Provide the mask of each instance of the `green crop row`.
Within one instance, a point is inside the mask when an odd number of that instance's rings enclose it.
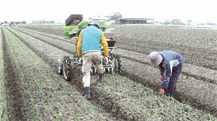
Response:
[[[115,94],[116,100],[124,107],[128,107],[136,112],[137,118],[137,120],[142,120],[145,116],[145,120],[177,120],[192,120],[196,121],[205,120],[217,121],[217,119],[209,114],[210,113],[205,113],[200,110],[196,109],[192,107],[187,103],[185,104],[181,103],[174,99],[170,97],[163,95],[162,96],[151,89],[144,86],[140,83],[135,82],[131,80],[127,77],[122,77],[117,74],[106,74],[104,80],[106,80],[105,84],[103,84],[102,90]],[[95,76],[94,77],[93,75],[92,80],[97,80]],[[96,84],[96,81],[92,82]],[[130,112],[128,113],[132,113],[134,112]]]
[[[0,116],[1,114],[0,120],[8,120],[8,117],[6,112],[7,108],[7,103],[6,90],[5,83],[4,70],[3,55],[3,50],[1,50],[0,53],[1,66],[0,67],[1,71],[0,69],[1,73],[0,71],[0,81],[1,79],[0,86],[0,90],[1,88],[0,93],[0,103],[1,107]],[[0,26],[0,45],[1,49],[3,45],[1,44],[3,44],[2,40],[3,42],[2,37],[2,30]]]
[[[3,28],[4,34],[5,34],[5,38],[10,49],[10,51],[12,55],[15,62],[16,67],[20,75],[23,86],[24,84],[26,94],[31,98],[29,99],[32,105],[34,110],[36,111],[34,112],[39,112],[39,109],[36,108],[34,104],[35,104],[34,102],[33,95],[29,92],[28,87],[28,83],[26,83],[24,79],[24,75],[18,62],[17,58],[14,53],[13,49],[13,45],[10,40],[11,40],[11,36],[12,37],[9,31],[5,28]],[[38,118],[36,118],[38,121],[39,116]]]
[[[67,100],[66,100],[59,95],[58,91],[60,90],[56,87],[58,87],[62,85],[58,78],[57,77],[56,73],[54,73],[53,69],[50,69],[42,64],[41,60],[26,46],[15,36],[11,33],[9,34],[12,34],[8,36],[13,37],[9,39],[14,42],[11,42],[11,45],[15,46],[12,48],[17,49],[14,51],[19,53],[19,57],[20,57],[24,58],[22,60],[25,65],[25,67],[30,73],[31,78],[34,80],[35,84],[38,88],[42,97],[48,104],[51,109],[55,112],[56,120],[60,120],[59,115],[64,116],[64,115],[67,116],[67,110],[69,110],[67,106]],[[54,109],[55,103],[51,101],[51,99],[47,96],[46,96],[44,92],[49,91],[43,89],[42,85],[48,85],[49,89],[53,90],[54,95],[51,96],[55,96],[58,100],[58,102],[62,102],[61,103],[65,109],[66,110],[56,111],[58,110]],[[46,80],[47,76],[47,74],[45,76],[40,70],[36,70],[38,74],[39,74],[41,79],[35,78],[34,74],[32,69],[27,66],[28,65],[35,65],[35,63],[39,64],[36,66],[43,66],[43,68],[46,72],[47,73],[49,73],[51,77],[55,82],[52,83],[57,85],[51,85],[50,83],[51,81]],[[68,86],[63,86],[64,88],[62,89],[66,91],[63,92],[71,92],[73,96],[72,99],[75,100],[76,103],[77,101],[79,106],[80,100],[76,93],[72,91],[72,92],[67,90],[69,90]],[[78,120],[82,117],[76,114],[71,114],[73,119]],[[95,112],[90,108],[86,107],[88,112]],[[39,111],[37,111],[37,121],[39,119],[38,115],[41,114],[39,109]],[[29,57],[34,57],[31,59],[29,58],[28,54],[32,55]],[[97,119],[94,115],[90,116]],[[28,62],[24,59],[27,58],[28,58]],[[28,87],[28,86],[29,85],[25,86]],[[30,64],[25,64],[28,63]]]
[[[52,110],[54,110],[54,106],[50,101],[49,97],[45,95],[45,93],[42,89],[41,85],[44,83],[47,83],[45,79],[43,82],[42,82],[35,78],[34,73],[34,72],[31,67],[28,66],[31,65],[35,65],[33,61],[35,60],[33,59],[29,59],[27,63],[26,58],[30,58],[27,55],[26,50],[25,52],[22,48],[23,45],[19,42],[18,38],[15,39],[15,36],[7,30],[6,33],[8,43],[9,44],[11,49],[12,47],[14,48],[10,50],[12,51],[10,52],[17,52],[19,54],[19,58],[21,59],[23,63],[25,68],[27,68],[28,72],[29,72],[31,77],[34,81],[36,85],[37,85],[42,97],[48,104]],[[40,114],[40,110],[36,108],[33,97],[30,99],[33,106],[36,111],[36,120],[41,120]],[[22,81],[23,83],[26,88],[25,92],[31,96],[32,97],[30,94],[31,94],[28,90],[28,84],[26,82]],[[21,78],[23,81],[24,76],[23,78],[24,75],[20,68],[18,67],[21,67],[16,63],[17,66],[22,78]],[[39,75],[41,76],[45,76],[40,71],[39,69],[38,71]],[[17,61],[17,59],[14,55],[14,59]],[[56,119],[58,119],[58,115],[56,115]],[[50,87],[51,88],[52,88],[51,84]],[[27,64],[30,63],[32,64]],[[58,94],[57,92],[56,94]]]
[[[106,75],[105,73],[105,79],[103,80],[106,80],[104,84],[98,86],[100,89],[105,91],[109,94],[113,94],[115,95],[114,100],[118,99],[117,100],[121,106],[120,108],[124,109],[124,107],[132,107],[132,110],[136,110],[133,112],[138,112],[140,117],[142,114],[146,117],[147,121],[148,119],[153,120],[165,120],[177,120],[217,120],[209,114],[205,114],[200,112],[201,111],[196,110],[192,107],[188,106],[190,105],[180,103],[172,98],[167,97],[163,96],[156,96],[160,94],[156,94],[153,90],[149,89],[138,83],[134,82],[128,78],[126,77],[122,77],[118,75],[114,74],[115,75]],[[73,117],[78,120],[83,117],[73,115],[75,116]],[[93,80],[97,80],[97,76],[93,76]],[[132,111],[130,112],[126,111],[123,113],[133,113]],[[76,95],[73,95],[73,98],[77,98]],[[94,117],[91,110],[89,111]],[[118,110],[118,107],[113,108]],[[84,103],[85,102],[81,103],[83,105]]]

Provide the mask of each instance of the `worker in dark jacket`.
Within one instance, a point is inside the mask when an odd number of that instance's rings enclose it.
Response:
[[[176,84],[179,76],[182,69],[182,68],[184,61],[182,57],[179,53],[171,51],[161,51],[159,52],[151,52],[149,56],[149,58],[151,61],[153,66],[158,66],[160,71],[162,84],[161,85],[160,94],[162,94],[166,93],[167,97],[168,96],[174,97],[175,96]]]
[[[78,57],[81,58],[82,56],[83,62],[82,66],[83,80],[84,88],[86,92],[85,98],[88,99],[90,99],[90,72],[92,61],[92,60],[96,63],[99,75],[99,82],[102,82],[103,75],[104,71],[102,63],[103,59],[103,57],[101,53],[101,44],[103,47],[104,51],[105,61],[108,62],[108,45],[103,32],[99,29],[100,25],[99,22],[95,21],[91,22],[93,23],[88,24],[88,27],[84,29],[80,32],[79,38],[77,44],[77,49]]]

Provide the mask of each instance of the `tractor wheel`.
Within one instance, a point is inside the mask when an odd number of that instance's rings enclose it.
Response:
[[[67,56],[65,56],[63,60],[63,78],[68,81],[72,80],[71,79],[71,64],[70,66],[71,63],[70,58]]]
[[[63,65],[61,61],[59,59],[58,62],[58,70],[57,71],[58,75],[62,75],[63,73]]]
[[[114,71],[120,73],[121,73],[121,65],[122,67],[121,63],[120,56],[116,55],[115,58],[114,66],[115,64],[114,69]]]
[[[112,74],[114,70],[112,69],[114,68],[109,68],[110,72],[110,74]]]
[[[78,72],[81,74],[83,74],[81,65],[79,68],[78,66]]]
[[[110,68],[106,68],[105,72],[108,73],[110,73]]]

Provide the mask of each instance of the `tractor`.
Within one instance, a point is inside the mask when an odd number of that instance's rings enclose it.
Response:
[[[63,59],[58,59],[58,67],[57,72],[59,75],[63,75],[63,78],[68,81],[69,81],[72,79],[73,71],[74,69],[78,69],[81,73],[82,75],[82,61],[78,61],[80,60],[77,55],[77,50],[75,50],[75,52],[70,56],[64,56]],[[115,44],[116,44],[116,42],[113,37],[114,33],[107,32],[109,33],[104,32],[108,46],[109,51],[108,60],[109,62],[106,64],[103,57],[103,62],[104,72],[111,73],[111,74],[114,72],[121,73],[121,63],[120,56],[113,54],[113,50],[117,48]],[[81,31],[83,29],[88,26],[88,23],[90,22],[84,21],[83,22],[83,18],[82,14],[72,14],[66,19],[65,24],[66,26],[63,28],[65,29],[64,36],[68,38],[77,37]],[[97,73],[97,69],[96,65],[93,60],[90,72],[91,74],[95,74]],[[100,28],[103,32],[106,29],[105,22],[100,22]],[[103,48],[100,49],[104,58],[104,55]]]

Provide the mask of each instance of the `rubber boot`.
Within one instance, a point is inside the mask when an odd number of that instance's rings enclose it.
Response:
[[[98,81],[102,83],[103,81],[102,77],[103,79],[103,74],[99,74],[99,80]]]
[[[85,91],[86,93],[84,97],[85,97],[85,99],[89,100],[90,98],[90,87],[85,87]]]

